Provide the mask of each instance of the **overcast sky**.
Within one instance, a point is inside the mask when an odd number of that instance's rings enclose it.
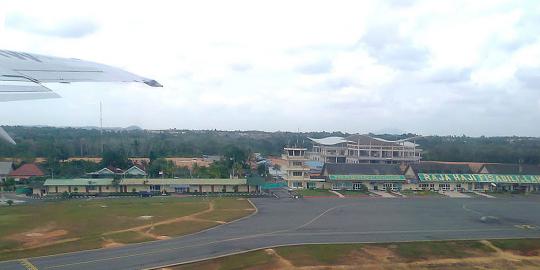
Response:
[[[393,129],[422,134],[513,135],[540,136],[540,1],[530,1],[308,1],[46,1],[0,0],[0,48],[101,62],[158,80],[165,88],[153,88],[136,84],[46,84],[64,98],[59,99],[0,103],[1,124],[14,125],[97,126],[99,122],[99,101],[104,103],[104,126],[139,126],[152,129],[179,128],[193,129],[325,131],[366,132]]]

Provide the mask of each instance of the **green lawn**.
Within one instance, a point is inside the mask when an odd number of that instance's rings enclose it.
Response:
[[[218,198],[214,199],[187,197],[182,198],[174,197],[154,197],[152,198],[129,198],[102,200],[73,200],[7,207],[0,207],[0,260],[51,254],[62,252],[99,248],[104,244],[105,240],[121,243],[130,243],[146,241],[154,239],[134,231],[106,234],[112,232],[140,226],[149,225],[158,222],[194,214],[209,209],[209,202],[213,202],[215,207],[214,211],[206,213],[202,218],[210,220],[187,225],[181,224],[169,224],[161,226],[183,227],[174,231],[171,236],[194,232],[221,224],[211,220],[229,221],[253,213],[252,206],[246,199],[228,198]],[[162,228],[158,226],[159,231],[168,227]],[[146,218],[142,216],[152,216]]]
[[[279,269],[279,265],[277,265],[277,259],[264,251],[260,250],[243,254],[224,257],[213,260],[196,263],[189,264],[173,268],[173,269],[190,270],[225,270],[248,269]]]
[[[413,264],[410,268],[406,266],[396,267],[396,263],[405,264],[431,260],[446,259],[457,259],[477,257],[483,257],[489,266],[490,262],[489,257],[497,254],[493,249],[479,241],[438,241],[436,242],[421,242],[378,244],[330,244],[293,246],[273,248],[273,252],[261,250],[210,260],[174,267],[173,270],[191,270],[195,269],[206,270],[245,269],[276,269],[287,268],[287,264],[296,267],[315,267],[322,269],[334,266],[337,270],[341,266],[347,267],[363,265],[368,263],[377,267],[372,269],[424,269]],[[452,264],[440,267],[433,266],[425,269],[455,269]],[[459,268],[470,269],[486,269],[469,267],[466,263]]]
[[[329,244],[327,245],[307,245],[283,247],[278,248],[277,251],[282,257],[292,262],[296,266],[332,265],[338,264],[351,252],[355,250],[359,250],[366,245],[360,244]]]
[[[162,236],[176,236],[189,234],[213,227],[220,224],[215,222],[209,221],[181,221],[183,222],[167,224],[156,226],[151,232],[154,234]]]
[[[300,190],[296,190],[297,193],[304,196],[336,196],[336,194],[332,193],[328,190],[324,189],[302,189]]]
[[[121,232],[108,235],[107,234],[107,239],[113,240],[115,242],[123,244],[135,243],[154,240],[154,238],[149,237],[142,234],[138,232],[132,231],[127,231],[125,232]]]
[[[365,195],[369,195],[370,193],[369,191],[353,190],[338,190],[337,192],[345,196],[352,196]]]
[[[540,239],[502,239],[500,240],[494,240],[490,241],[493,245],[503,250],[508,251],[512,251],[522,255],[540,255]]]
[[[495,251],[478,241],[434,241],[432,242],[417,242],[401,243],[394,245],[396,246],[395,250],[396,254],[408,261],[413,261],[425,259],[442,258],[462,258],[469,257],[475,253],[482,252],[487,254]]]

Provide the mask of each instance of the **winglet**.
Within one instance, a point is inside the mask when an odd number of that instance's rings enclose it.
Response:
[[[16,145],[15,141],[14,141],[2,127],[0,127],[0,139],[2,139],[10,143],[11,144]]]
[[[162,85],[158,82],[155,80],[144,80],[146,81],[142,81],[146,84],[152,87],[163,87],[163,85]]]

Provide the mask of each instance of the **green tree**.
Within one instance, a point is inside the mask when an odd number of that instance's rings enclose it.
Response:
[[[261,176],[267,176],[268,174],[268,168],[265,163],[260,163],[262,164],[258,164],[257,169],[257,174]]]
[[[172,176],[176,170],[176,166],[175,165],[172,161],[164,159],[165,158],[159,158],[151,162],[149,167],[148,172],[151,177],[158,177],[160,176],[159,172],[163,172],[163,177],[172,177]]]
[[[5,202],[9,205],[7,206],[12,206],[14,202],[14,201],[10,199]]]
[[[123,151],[105,150],[107,151],[104,151],[101,163],[102,166],[105,167],[111,166],[119,168],[127,168],[132,165],[132,163],[128,158],[127,154]]]
[[[11,191],[15,189],[16,181],[12,178],[7,178],[4,182],[4,186],[7,191]]]

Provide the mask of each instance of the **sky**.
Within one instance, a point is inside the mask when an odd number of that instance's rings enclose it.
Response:
[[[496,136],[503,135],[540,136],[540,1],[429,1],[400,0],[376,1],[158,1],[51,1],[0,0],[0,49],[76,58],[108,64],[159,81],[164,88],[152,88],[142,84],[102,83],[45,84],[63,97],[58,99],[0,103],[1,125],[99,126],[99,103],[103,102],[103,125],[113,127],[136,125],[149,129],[197,129],[291,131],[337,131],[360,133],[400,130],[424,135],[445,135]]]

